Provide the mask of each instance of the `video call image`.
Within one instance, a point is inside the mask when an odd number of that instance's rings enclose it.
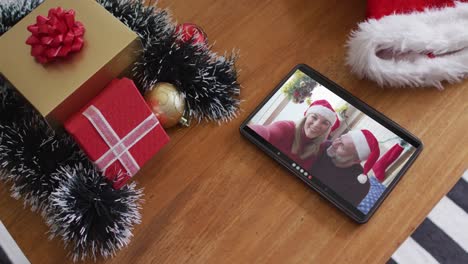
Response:
[[[250,128],[301,167],[309,180],[317,179],[364,214],[368,213],[408,160],[416,149],[410,144],[321,85],[299,70],[297,70],[247,124]]]

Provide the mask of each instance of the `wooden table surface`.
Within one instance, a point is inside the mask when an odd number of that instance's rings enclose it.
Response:
[[[175,20],[182,22],[193,22],[203,27],[212,43],[216,41],[215,50],[222,53],[226,50],[239,49],[241,56],[238,62],[242,87],[241,97],[243,101],[238,119],[220,126],[204,123],[185,129],[170,130],[171,143],[147,165],[137,177],[140,186],[145,187],[142,224],[135,227],[132,243],[111,260],[97,262],[118,263],[385,263],[394,251],[419,224],[439,199],[454,185],[468,165],[467,107],[468,97],[468,82],[456,85],[448,85],[444,91],[433,89],[381,89],[373,82],[357,79],[344,64],[346,50],[344,46],[348,34],[365,16],[365,1],[307,0],[236,1],[220,0],[174,1],[162,0],[160,6],[171,8]],[[368,224],[360,225],[355,223],[260,151],[240,135],[238,129],[241,123],[291,68],[298,63],[306,63],[336,82],[422,139],[426,148]],[[2,183],[0,191],[0,217],[32,263],[63,263],[69,261],[61,239],[47,240],[47,228],[41,216],[24,208],[22,202],[9,197],[8,185]]]

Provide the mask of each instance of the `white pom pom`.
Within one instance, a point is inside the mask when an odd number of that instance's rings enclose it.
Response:
[[[357,178],[357,179],[361,184],[365,184],[367,182],[368,178],[366,175],[362,174],[360,174]]]

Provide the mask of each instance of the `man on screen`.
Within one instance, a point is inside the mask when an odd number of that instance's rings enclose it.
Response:
[[[380,153],[378,142],[374,135],[369,130],[355,130],[343,135],[331,142],[329,141],[324,143],[327,149],[317,160],[310,170],[311,175],[319,180],[325,185],[354,206],[357,207],[369,191],[370,185],[367,174],[378,158]],[[359,163],[366,161],[364,168]]]

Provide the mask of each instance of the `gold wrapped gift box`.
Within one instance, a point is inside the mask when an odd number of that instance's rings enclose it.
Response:
[[[124,75],[141,54],[141,42],[136,33],[127,27],[94,0],[46,0],[1,37],[0,38],[0,72],[49,122],[54,127],[60,126],[69,116],[76,112],[93,98],[113,79]],[[31,54],[31,47],[24,42],[31,34],[26,27],[35,23],[38,15],[47,16],[49,9],[59,7],[66,10],[74,9],[76,13],[76,20],[82,22],[86,29],[84,36],[84,45],[81,51],[67,58],[44,65],[37,62]]]

